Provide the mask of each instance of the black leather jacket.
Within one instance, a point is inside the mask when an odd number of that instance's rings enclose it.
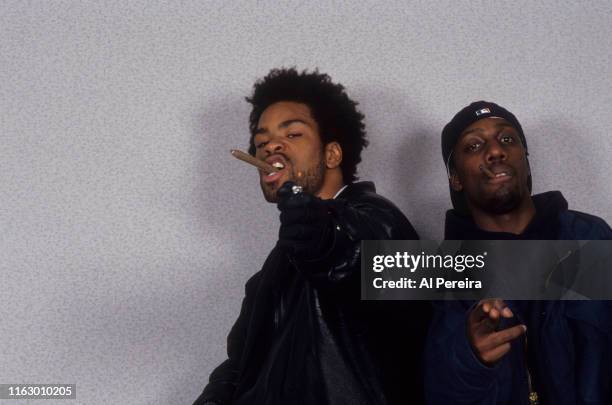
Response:
[[[195,404],[200,405],[209,402],[220,404],[278,405],[299,404],[317,405],[354,404],[422,404],[421,354],[430,313],[428,304],[420,303],[360,301],[360,241],[371,239],[418,239],[417,234],[407,219],[391,202],[376,194],[373,183],[362,182],[349,185],[334,201],[333,222],[335,238],[327,256],[310,263],[292,263],[283,251],[274,247],[260,271],[248,281],[240,315],[228,337],[228,358],[212,372],[209,383]]]

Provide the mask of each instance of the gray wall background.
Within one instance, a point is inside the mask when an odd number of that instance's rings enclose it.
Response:
[[[562,189],[571,206],[611,221],[612,123],[612,4],[608,1],[485,2],[293,2],[1,1],[0,9],[0,383],[76,383],[78,404],[188,404],[197,397],[213,368],[224,359],[225,338],[238,313],[245,281],[261,266],[277,235],[277,209],[263,202],[254,170],[230,157],[229,148],[246,148],[248,105],[243,101],[255,80],[277,66],[317,67],[345,85],[366,116],[371,146],[364,152],[360,177],[376,181],[379,191],[397,203],[424,238],[442,238],[444,212],[450,205],[439,143],[440,128],[462,107],[477,99],[494,100],[513,111],[523,124],[530,148],[535,192]]]

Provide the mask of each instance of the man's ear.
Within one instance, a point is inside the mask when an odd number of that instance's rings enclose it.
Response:
[[[449,178],[449,182],[453,191],[461,192],[463,190],[463,186],[460,180],[458,175],[455,170],[451,170]]]
[[[324,150],[326,167],[329,169],[333,169],[339,167],[342,161],[342,149],[339,143],[334,141],[335,142],[330,142],[326,144]]]

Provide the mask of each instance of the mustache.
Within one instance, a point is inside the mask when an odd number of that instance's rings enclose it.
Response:
[[[516,170],[508,165],[502,164],[495,164],[487,166],[481,164],[479,167],[480,171],[488,178],[495,178],[496,174],[503,172],[505,172],[509,175],[513,176],[516,174]]]
[[[281,156],[285,161],[289,162],[291,161],[284,153],[280,152],[277,152],[273,153],[268,156],[266,156],[264,160],[266,160],[272,157],[277,156]]]

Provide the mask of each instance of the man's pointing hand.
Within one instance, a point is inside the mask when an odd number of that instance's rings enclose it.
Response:
[[[295,183],[286,181],[278,191],[278,208],[280,212],[280,225],[278,246],[287,251],[287,253],[296,259],[309,261],[320,259],[330,250],[333,237],[333,233],[331,217],[329,210],[331,204],[324,200],[307,193],[302,192],[294,188]]]
[[[501,318],[512,318],[514,315],[510,309],[502,299],[486,299],[480,301],[476,307],[472,310],[468,318],[467,331],[469,340],[476,355],[482,363],[489,366],[493,365],[505,355],[511,349],[511,341],[523,335],[526,331],[525,325],[518,325],[497,331]]]

